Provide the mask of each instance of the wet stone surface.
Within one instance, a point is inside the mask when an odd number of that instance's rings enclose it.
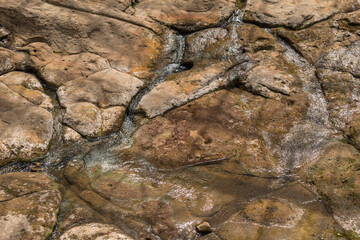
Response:
[[[111,240],[249,240],[308,239],[351,240],[360,238],[359,178],[360,164],[360,78],[360,13],[358,1],[312,1],[219,0],[215,1],[105,0],[45,0],[21,1],[0,0],[0,239],[51,240]]]

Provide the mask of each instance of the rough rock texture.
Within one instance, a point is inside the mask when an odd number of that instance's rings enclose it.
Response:
[[[146,116],[151,118],[162,114],[168,110],[181,105],[206,93],[229,84],[229,80],[227,76],[224,76],[224,72],[229,68],[229,64],[223,62],[211,64],[210,66],[197,66],[188,71],[179,73],[175,75],[171,75],[167,80],[159,84],[149,93],[141,99],[137,112],[144,112]]]
[[[197,1],[193,0],[185,1],[170,0],[165,2],[160,0],[146,0],[141,2],[135,6],[135,16],[146,16],[165,25],[184,31],[194,31],[219,25],[229,17],[235,9],[235,0],[227,0],[213,1],[203,0]]]
[[[222,39],[223,39],[227,36],[228,32],[226,29],[222,28],[209,28],[211,29],[207,29],[199,31],[198,31],[186,37],[186,47],[183,59],[184,62],[186,62],[193,58],[198,54],[204,51],[208,46],[217,42]]]
[[[242,91],[232,92],[222,90],[205,96],[182,107],[168,113],[163,117],[157,117],[143,124],[134,134],[134,143],[130,151],[143,156],[156,166],[160,168],[185,166],[195,164],[200,162],[223,161],[231,159],[240,166],[229,165],[229,171],[255,173],[274,171],[277,164],[276,160],[265,146],[265,141],[261,129],[271,133],[287,132],[295,121],[301,119],[306,111],[306,106],[302,106],[303,102],[299,101],[294,107],[288,107],[280,101],[264,99]],[[284,115],[288,116],[286,120],[279,124],[276,119],[281,119]],[[276,110],[279,115],[270,116]],[[280,141],[274,137],[272,141]],[[264,106],[260,110],[257,106]],[[266,119],[267,123],[261,122]]]
[[[140,101],[137,111],[146,113],[144,114],[151,118],[160,115],[173,108],[184,104],[205,94],[218,89],[233,85],[236,80],[240,81],[240,84],[253,93],[272,98],[278,97],[279,94],[288,95],[292,92],[298,92],[301,90],[296,90],[300,85],[299,77],[294,76],[293,70],[297,74],[300,70],[284,59],[283,49],[269,33],[254,25],[249,24],[229,26],[227,31],[218,29],[206,30],[188,36],[186,42],[190,47],[185,50],[185,59],[183,59],[185,65],[191,64],[195,65],[190,70],[183,72],[170,75],[165,81],[160,83],[145,96]],[[210,33],[215,32],[215,38],[209,40],[199,48],[197,47]],[[216,39],[216,33],[220,33],[225,37]]]
[[[100,109],[91,103],[84,102],[77,103],[71,104],[67,107],[64,120],[64,123],[72,127],[78,132],[83,135],[89,137],[97,137],[105,135],[119,130],[125,110],[125,108],[121,107],[112,107],[104,110]]]
[[[269,67],[261,65],[253,68],[247,74],[245,80],[241,80],[241,84],[244,84],[244,87],[248,89],[252,92],[260,95],[267,98],[277,98],[281,95],[291,96],[289,95],[296,90],[290,87],[296,80],[296,76],[290,74],[273,68],[274,67],[270,66]]]
[[[133,76],[111,69],[107,69],[91,75],[86,79],[82,79],[82,78],[68,82],[58,89],[57,94],[59,98],[60,102],[63,107],[66,107],[73,103],[80,102],[89,102],[103,108],[113,106],[127,106],[132,98],[139,90],[143,86],[143,82]]]
[[[36,42],[31,44],[21,49],[28,51],[30,55],[28,62],[28,64],[38,70],[39,74],[46,83],[56,88],[69,81],[82,77],[86,77],[94,73],[110,67],[108,60],[97,55],[89,53],[82,53],[65,56],[53,52],[53,50],[46,43]]]
[[[23,46],[36,41],[46,42],[56,52],[60,52],[66,54],[73,54],[83,52],[90,52],[107,59],[115,69],[143,76],[149,74],[149,71],[153,70],[160,56],[162,39],[149,29],[112,17],[107,17],[97,13],[94,14],[83,11],[75,11],[73,7],[61,7],[56,4],[39,0],[29,2],[25,0],[13,2],[13,1],[2,0],[0,9],[1,15],[1,24],[5,27],[12,30],[13,38],[8,44],[10,46]]]
[[[211,233],[212,229],[211,230],[211,225],[207,222],[204,222],[200,223],[200,224],[196,226],[197,231],[200,233],[205,235],[206,234]]]
[[[86,79],[82,78],[67,82],[57,90],[57,95],[62,106],[67,109],[64,118],[64,123],[68,125],[83,135],[91,137],[102,136],[119,130],[125,111],[125,109],[132,99],[143,85],[143,82],[133,76],[111,69],[107,69],[91,75]]]
[[[2,191],[6,191],[8,197],[0,202],[0,237],[5,240],[20,239],[40,239],[47,239],[51,232],[57,221],[57,213],[61,200],[61,195],[56,185],[45,175],[37,173],[21,173],[9,173],[0,176],[0,187]]]
[[[276,225],[289,226],[296,224],[301,218],[303,214],[303,210],[291,204],[284,200],[280,199],[258,199],[253,201],[246,205],[244,209],[244,213],[248,221],[268,226]]]
[[[45,94],[42,86],[39,80],[33,75],[22,72],[11,72],[0,76],[0,82],[4,83],[8,87],[15,92],[20,95],[27,100],[37,106],[47,109],[52,109],[53,105],[50,97]]]
[[[53,133],[53,115],[41,107],[52,107],[51,102],[49,98],[43,94],[41,85],[32,75],[13,72],[0,77],[0,120],[0,137],[1,141],[0,146],[0,166],[15,160],[27,161],[44,156],[47,152],[50,141]]]
[[[360,233],[359,224],[359,194],[357,190],[360,183],[360,179],[358,173],[360,164],[359,159],[359,153],[355,148],[350,145],[342,143],[330,143],[324,149],[318,161],[307,168],[307,173],[308,181],[315,186],[321,195],[323,200],[330,208],[334,214],[335,218],[343,228],[351,232]]]
[[[0,27],[0,39],[2,39],[8,36],[11,32],[7,29],[1,26]]]
[[[25,60],[26,56],[24,53],[17,52],[9,50],[10,49],[2,48],[0,46],[0,73],[2,74],[8,72],[13,71],[17,69],[21,69]]]
[[[138,0],[0,0],[0,239],[127,239],[156,240],[164,239],[193,240],[324,239],[337,240],[360,239],[359,181],[360,119],[359,107],[360,95],[360,6],[358,0],[246,0]],[[45,175],[25,172],[43,172],[55,179],[56,185]]]
[[[346,47],[339,48],[325,55],[317,64],[318,67],[330,69],[337,71],[347,72],[351,74],[355,77],[360,77],[359,58],[358,58],[360,51],[360,41],[353,42],[350,46]]]
[[[346,126],[351,119],[353,113],[357,111],[360,99],[359,93],[360,85],[357,78],[346,72],[342,72],[334,71],[326,69],[320,69],[316,72],[323,91],[325,98],[327,102],[327,108],[329,112],[330,117],[335,126],[339,129],[344,130]],[[357,121],[353,121],[354,124]]]
[[[161,180],[158,176],[151,174],[138,172],[125,167],[121,167],[118,161],[110,163],[100,162],[96,158],[87,160],[85,169],[81,162],[75,161],[69,162],[66,171],[66,177],[71,184],[76,194],[90,204],[103,216],[109,219],[111,223],[122,226],[124,220],[130,229],[137,232],[136,238],[145,238],[150,236],[146,229],[151,229],[151,231],[162,239],[172,239],[178,235],[194,221],[201,222],[202,218],[210,216],[220,210],[222,206],[234,200],[234,197],[229,194],[224,194],[216,190],[221,187],[219,182],[214,182],[215,188],[210,187],[206,193],[202,189],[207,188],[206,181],[210,180],[213,176],[209,176],[203,175],[204,179],[193,179],[189,181],[191,175],[187,174],[180,176],[162,175]],[[117,217],[120,213],[122,215],[126,213],[127,215],[123,220]]]
[[[313,0],[276,0],[272,1],[260,0],[248,0],[246,3],[244,19],[247,21],[269,26],[284,26],[293,28],[302,27],[312,24],[327,18],[339,12],[352,10],[359,7],[358,1],[352,0],[345,0],[341,1],[333,0],[322,0],[314,2]]]
[[[304,119],[307,107],[307,95],[302,88],[303,84],[315,78],[314,73],[310,74],[304,73],[302,68],[297,66],[286,58],[284,48],[267,32],[254,25],[248,24],[228,26],[228,33],[225,38],[214,42],[196,52],[192,51],[186,60],[194,62],[194,67],[187,71],[171,75],[163,82],[159,84],[141,99],[138,110],[143,111],[150,117],[154,117],[214,89],[224,86],[229,86],[237,80],[240,87],[248,92],[275,100],[269,101],[247,93],[236,95],[222,91],[211,94],[166,114],[162,117],[156,118],[141,126],[134,134],[135,141],[131,151],[144,157],[158,167],[176,167],[189,165],[201,162],[226,160],[230,158],[242,165],[240,168],[229,164],[228,169],[234,172],[246,172],[251,173],[265,171],[274,171],[279,154],[274,157],[269,151],[276,151],[265,146],[268,134],[275,145],[279,144],[284,136],[288,132],[295,122]],[[228,66],[228,68],[218,70],[221,77],[226,79],[221,86],[217,80],[201,86],[211,67],[201,69],[201,63],[215,62],[215,58],[223,61],[212,66]],[[267,112],[266,108],[259,109],[263,104],[269,108],[280,109],[279,115],[271,116]],[[206,30],[194,36],[190,36],[189,43],[202,38],[203,34],[207,35]],[[288,117],[281,124],[277,124],[274,118],[283,119],[284,115]],[[264,138],[262,130],[267,132]],[[238,123],[238,125],[230,124],[226,123]],[[228,71],[229,67],[234,66]]]
[[[359,23],[360,19],[360,10],[352,12],[336,15],[325,21],[317,23],[307,28],[297,31],[292,31],[285,28],[277,28],[272,31],[276,34],[290,42],[294,48],[298,51],[307,59],[313,63],[316,63],[324,55],[339,48],[348,46],[359,39],[359,29],[356,27]]]
[[[321,202],[316,199],[316,196],[304,187],[297,184],[290,184],[284,188],[273,191],[269,194],[260,198],[256,198],[249,202],[244,204],[240,211],[234,214],[228,219],[222,223],[217,232],[221,239],[234,240],[242,240],[269,239],[273,240],[278,239],[287,239],[289,238],[298,240],[303,239],[342,239],[346,239],[337,226],[332,217],[328,215],[326,209]]]
[[[72,228],[63,234],[60,238],[60,240],[70,240],[75,239],[84,240],[91,239],[98,240],[102,239],[121,240],[131,240],[134,238],[131,238],[124,234],[117,228],[113,226],[105,224],[93,223],[83,225]]]
[[[218,60],[227,61],[233,64],[241,63],[250,60],[243,55],[245,54],[254,60],[257,53],[261,55],[263,53],[268,53],[273,51],[280,52],[284,49],[279,45],[271,34],[257,26],[252,24],[246,24],[232,23],[223,28],[214,28],[201,31],[188,35],[186,39],[187,47],[185,51],[183,62],[197,62],[203,60]],[[198,45],[204,41],[206,37],[206,42],[199,47]],[[208,38],[208,34],[213,37]]]
[[[353,114],[352,118],[348,125],[347,125],[345,133],[349,138],[350,143],[356,147],[358,149],[360,149],[360,115],[357,111],[355,114]]]
[[[66,108],[66,113],[64,117],[64,123],[68,125],[83,135],[90,137],[102,136],[119,130],[125,112],[125,108],[143,85],[143,82],[132,76],[112,69],[108,69],[91,75],[86,79],[82,78],[68,82],[58,89],[57,94],[61,105]]]
[[[150,19],[145,19],[141,17],[133,17],[136,11],[134,7],[139,3],[139,1],[133,0],[111,0],[103,1],[95,0],[97,1],[89,0],[84,1],[74,0],[48,0],[49,3],[62,7],[68,8],[99,15],[106,17],[117,19],[121,21],[127,22],[141,27],[146,28],[159,34],[163,31],[160,25]]]
[[[66,126],[64,126],[63,129],[63,134],[62,136],[63,140],[68,141],[75,142],[80,140],[81,139],[81,135],[71,128]]]
[[[115,13],[120,13],[124,11],[131,6],[131,4],[135,1],[133,0],[108,0],[104,1],[98,0],[87,0],[83,1],[75,0],[49,0],[48,2],[55,4],[60,4],[58,5],[72,7],[76,9],[82,9],[83,11],[92,12],[96,12],[103,13],[103,14],[110,13],[110,15],[112,10]]]

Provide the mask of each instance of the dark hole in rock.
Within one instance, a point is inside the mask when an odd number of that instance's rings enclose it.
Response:
[[[182,67],[186,70],[190,70],[192,67],[193,69],[194,63],[192,62],[185,62],[180,66]]]

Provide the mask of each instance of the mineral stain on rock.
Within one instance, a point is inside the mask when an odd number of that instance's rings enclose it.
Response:
[[[27,239],[31,240],[104,239],[178,240],[335,239],[360,239],[359,181],[360,161],[359,106],[360,18],[359,1],[314,0],[298,1],[232,0],[202,1],[168,0],[84,0],[0,0],[0,239],[8,240]]]

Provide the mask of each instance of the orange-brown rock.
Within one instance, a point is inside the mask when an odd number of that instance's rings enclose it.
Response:
[[[123,233],[121,230],[114,226],[106,224],[93,223],[89,223],[87,224],[86,224],[74,227],[64,233],[60,238],[60,240],[71,240],[75,238],[80,240],[84,240],[98,238],[106,239],[121,240],[133,240],[133,238],[131,238]]]
[[[305,187],[297,183],[293,183],[279,190],[275,190],[268,194],[260,198],[256,198],[242,204],[241,210],[234,214],[217,228],[217,233],[221,239],[234,240],[243,240],[270,239],[272,240],[289,238],[299,240],[304,238],[314,240],[320,238],[335,240],[341,238],[345,238],[343,233],[327,210],[314,194]]]
[[[324,147],[318,159],[306,169],[308,182],[316,188],[325,204],[330,208],[334,215],[335,219],[345,230],[349,231],[349,235],[358,234],[360,233],[359,224],[360,220],[359,215],[360,208],[359,207],[360,196],[357,190],[359,188],[360,180],[358,173],[360,166],[360,156],[358,151],[351,145],[338,142],[333,142]]]
[[[50,97],[45,94],[42,86],[40,82],[34,75],[22,72],[14,71],[0,76],[0,82],[4,83],[8,87],[15,92],[20,95],[27,100],[37,106],[47,109],[52,109],[53,105]]]
[[[321,85],[325,98],[327,102],[327,107],[331,120],[339,130],[344,130],[347,124],[350,123],[353,113],[357,111],[358,107],[359,97],[357,93],[359,91],[360,87],[358,80],[353,76],[349,73],[345,72],[334,71],[327,69],[317,69],[317,76]]]
[[[216,26],[227,20],[235,9],[235,0],[227,0],[213,1],[203,0],[197,1],[193,0],[185,1],[170,0],[165,2],[160,0],[146,0],[141,2],[135,6],[135,16],[146,16],[154,20],[166,25],[180,30],[189,32]]]
[[[95,54],[87,53],[82,53],[70,55],[65,55],[54,53],[50,46],[45,43],[35,42],[21,49],[28,51],[30,56],[27,64],[38,71],[39,75],[43,78],[46,83],[52,87],[57,88],[69,81],[82,77],[87,77],[92,74],[111,67],[110,66],[109,61]]]
[[[339,1],[335,0],[326,0],[314,1],[310,0],[302,1],[280,0],[269,1],[257,0],[250,0],[246,2],[244,21],[255,22],[267,26],[284,26],[293,28],[302,27],[318,22],[340,12],[349,11],[359,7],[358,1],[352,0]]]
[[[348,46],[359,39],[358,32],[359,34],[359,30],[356,26],[360,20],[360,11],[358,10],[353,12],[340,14],[336,15],[325,21],[320,22],[301,30],[296,31],[283,28],[279,28],[273,29],[274,33],[285,39],[308,60],[313,63],[317,63],[324,55],[339,48]]]
[[[10,2],[5,0],[2,0],[0,9],[1,15],[0,21],[3,26],[11,30],[11,35],[9,38],[8,46],[17,47],[24,46],[33,42],[44,42],[48,44],[54,52],[66,55],[72,54],[89,53],[95,54],[108,60],[113,68],[122,71],[145,77],[149,75],[149,71],[154,70],[162,52],[163,39],[151,30],[142,26],[132,24],[125,20],[109,17],[99,13],[93,13],[80,10],[76,10],[76,7],[68,6],[59,6],[53,3],[37,0],[31,2],[25,1]],[[89,6],[96,8],[96,3]],[[56,62],[61,59],[55,59]]]
[[[288,131],[296,120],[303,118],[306,110],[304,103],[300,100],[292,107],[276,100],[267,100],[242,91],[230,91],[222,90],[205,96],[167,113],[162,117],[157,117],[146,122],[134,133],[134,144],[129,151],[143,157],[159,168],[174,168],[184,166],[195,165],[202,162],[225,161],[224,167],[233,172],[259,174],[274,171],[277,165],[277,160],[266,146],[263,131],[269,132],[273,142],[278,142],[281,138],[279,134]],[[282,119],[287,116],[286,121],[279,121],[276,119]]]
[[[117,71],[113,69],[107,69],[93,74],[86,78],[80,78],[66,83],[57,90],[57,95],[61,104],[66,110],[64,118],[64,122],[83,135],[90,137],[103,136],[118,131],[121,125],[125,110],[131,99],[136,95],[143,85],[142,81],[128,74]]]
[[[27,161],[41,157],[47,153],[49,144],[53,134],[53,115],[42,107],[52,107],[51,102],[49,98],[40,91],[36,89],[40,84],[32,75],[14,72],[1,76],[0,85],[0,140],[0,166],[16,160],[23,161]]]
[[[26,54],[19,52],[12,51],[8,49],[0,47],[0,74],[1,74],[12,71],[22,69],[24,63],[26,58]]]
[[[11,197],[0,202],[0,237],[5,240],[20,239],[47,239],[51,233],[57,221],[57,214],[61,200],[61,195],[55,183],[48,177],[39,173],[33,173],[16,172],[0,175],[0,184],[1,188],[4,188]]]

